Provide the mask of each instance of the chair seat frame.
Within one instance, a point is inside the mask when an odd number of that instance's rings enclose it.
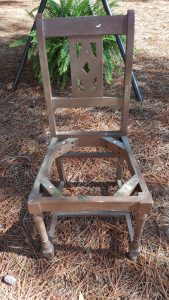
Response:
[[[50,128],[52,136],[51,142],[48,148],[47,153],[41,166],[28,200],[28,208],[33,217],[39,231],[41,238],[44,257],[51,258],[55,255],[52,240],[57,216],[61,216],[66,215],[70,216],[113,215],[122,215],[126,216],[130,235],[129,253],[129,257],[134,260],[139,256],[140,250],[140,242],[144,224],[153,204],[152,197],[147,187],[139,169],[137,162],[133,154],[127,138],[127,128],[129,103],[131,88],[131,78],[134,34],[134,12],[129,10],[127,16],[95,17],[63,18],[51,19],[43,19],[41,14],[38,14],[36,25],[38,39],[41,68]],[[76,36],[80,36],[80,40],[90,31],[90,38],[93,35],[97,45],[96,33],[100,36],[106,34],[127,34],[127,39],[126,58],[124,86],[124,95],[120,97],[103,97],[100,85],[94,96],[90,93],[83,95],[82,96],[75,86],[74,98],[66,98],[52,97],[47,62],[47,58],[45,48],[45,37],[66,36],[70,37],[70,44]],[[66,181],[64,177],[63,164],[63,160],[70,157],[115,157],[118,161],[116,175],[116,181],[119,189],[111,196],[63,196],[62,189]],[[122,111],[122,116],[121,127],[119,131],[94,131],[56,132],[56,128],[54,114],[54,109],[58,107],[75,107],[79,106],[83,107],[90,106],[119,106]],[[50,170],[55,162],[60,180],[60,194],[53,183],[49,179]],[[103,147],[107,151],[97,152],[79,152],[74,150],[81,147]],[[53,214],[51,226],[48,234],[45,226],[43,212],[49,212]],[[122,183],[122,170],[125,162],[132,177],[126,182]],[[134,233],[129,217],[129,213],[135,213],[135,218]],[[72,55],[73,65],[76,63],[75,59]],[[72,71],[73,81],[75,76]],[[76,85],[76,79],[73,84]],[[83,27],[79,24],[86,25]]]

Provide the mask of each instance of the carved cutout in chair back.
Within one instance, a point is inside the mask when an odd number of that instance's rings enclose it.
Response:
[[[88,97],[103,96],[103,64],[102,60],[103,48],[103,41],[102,37],[91,37],[69,37],[69,48],[71,67],[72,93],[74,97]]]

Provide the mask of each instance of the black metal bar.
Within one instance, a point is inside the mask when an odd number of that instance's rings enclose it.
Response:
[[[22,73],[25,63],[27,59],[28,52],[31,45],[32,38],[30,35],[27,40],[27,42],[25,46],[25,48],[21,57],[21,59],[17,69],[16,76],[13,83],[12,90],[13,91],[15,91],[16,90]],[[46,6],[47,0],[41,0],[38,11],[38,13],[43,13],[44,10]],[[35,28],[35,20],[31,29],[31,33]]]
[[[139,101],[144,101],[143,96],[140,89],[139,89],[136,77],[133,71],[132,73],[132,85],[136,96],[136,100]],[[125,48],[120,36],[119,35],[115,35],[118,46],[119,46],[120,52],[124,61],[125,61],[126,55],[126,53]],[[106,13],[108,14],[106,15],[112,15],[112,12],[108,3],[107,0],[102,0],[102,3]]]

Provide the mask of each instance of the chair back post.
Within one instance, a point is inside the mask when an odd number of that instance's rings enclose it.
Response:
[[[134,38],[134,21],[135,19],[134,14],[134,10],[128,10],[127,17],[128,15],[127,22],[127,32],[126,51],[125,71],[124,74],[124,99],[122,109],[121,128],[121,133],[123,136],[127,135],[128,116],[129,114],[129,104],[131,92],[131,88],[132,68],[133,58]]]
[[[43,15],[40,13],[38,13],[36,19],[36,28],[38,44],[39,56],[41,72],[42,77],[43,85],[45,96],[47,107],[47,111],[49,123],[49,126],[51,134],[53,137],[56,136],[56,126],[53,108],[52,99],[52,94],[50,80],[48,65],[48,63],[46,51],[45,36],[44,32]]]

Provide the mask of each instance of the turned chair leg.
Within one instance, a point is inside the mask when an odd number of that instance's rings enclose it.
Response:
[[[42,244],[42,248],[43,256],[49,259],[52,259],[54,256],[54,249],[53,245],[50,241],[47,233],[43,218],[43,217],[42,213],[41,215],[34,215],[33,218],[39,232],[41,239]]]
[[[134,238],[132,242],[130,243],[129,248],[129,258],[132,260],[136,260],[138,257],[140,253],[141,249],[141,245],[140,243],[143,230],[145,222],[147,218],[147,214],[139,214],[139,212],[136,216],[134,230]]]

